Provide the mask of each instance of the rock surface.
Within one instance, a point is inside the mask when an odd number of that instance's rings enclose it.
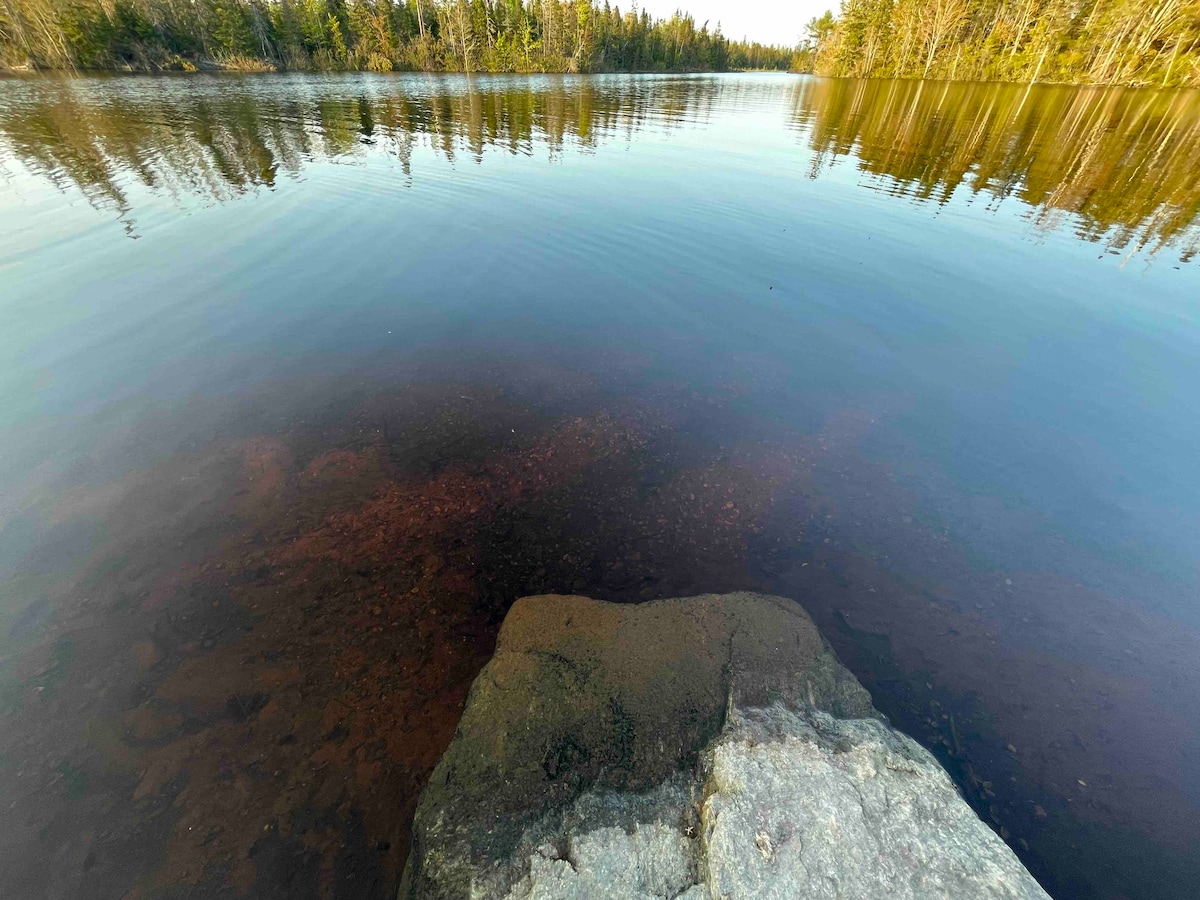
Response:
[[[797,603],[780,598],[742,593],[619,605],[557,595],[523,598],[513,606],[500,632],[495,655],[476,680],[454,740],[437,767],[416,811],[412,852],[400,889],[400,898],[597,898],[844,897],[1046,898],[1045,894],[1004,843],[973,814],[936,760],[911,739],[889,728]]]

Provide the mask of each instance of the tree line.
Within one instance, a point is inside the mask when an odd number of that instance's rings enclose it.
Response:
[[[1200,0],[843,0],[837,16],[830,12],[810,22],[797,67],[821,74],[862,77],[911,77],[987,81],[1098,83],[1164,87],[1200,85]]]
[[[711,71],[789,68],[794,49],[727,39],[720,30],[679,11],[667,20],[591,0],[0,0],[0,68],[187,70],[210,67],[243,70],[428,70],[498,72]]]

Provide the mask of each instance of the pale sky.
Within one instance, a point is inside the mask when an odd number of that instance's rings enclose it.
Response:
[[[640,0],[637,8],[646,10],[656,17],[669,17],[677,8],[691,13],[699,26],[707,19],[711,30],[719,21],[726,38],[735,39],[745,37],[767,44],[795,45],[802,34],[804,26],[810,19],[831,8],[836,13],[839,0]],[[632,6],[630,0],[610,0],[624,12]]]

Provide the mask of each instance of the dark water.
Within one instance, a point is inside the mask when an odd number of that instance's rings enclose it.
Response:
[[[889,717],[936,751],[974,805],[1057,898],[1189,898],[1200,883],[1200,302],[1200,97],[1189,93],[746,76],[482,79],[354,76],[0,81],[0,895],[7,897],[200,897],[230,888],[258,897],[388,897],[404,862],[410,812],[512,599],[536,591],[576,592],[623,601],[743,587],[785,594],[803,603]]]

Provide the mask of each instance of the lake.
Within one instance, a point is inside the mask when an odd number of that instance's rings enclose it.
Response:
[[[744,588],[800,601],[891,720],[935,751],[973,805],[1056,898],[1178,898],[1200,882],[1200,186],[1200,94],[1176,91],[818,79],[786,75],[456,77],[356,75],[24,78],[0,81],[0,794],[0,894],[16,897],[193,897],[230,887],[257,897],[390,897],[404,864],[412,809],[514,598],[553,591],[626,601]]]

